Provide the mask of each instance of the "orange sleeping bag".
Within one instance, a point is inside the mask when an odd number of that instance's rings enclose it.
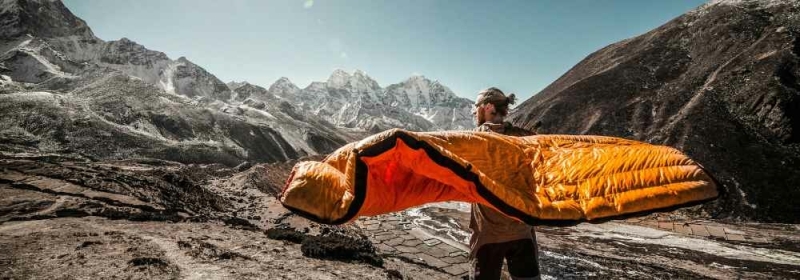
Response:
[[[411,132],[395,129],[377,134],[338,149],[321,162],[300,162],[294,168],[279,198],[285,207],[313,221],[329,224],[341,224],[362,216],[372,216],[439,201],[459,201],[484,204],[512,217],[532,225],[562,221],[582,221],[665,208],[708,200],[718,196],[717,184],[701,167],[676,149],[618,138],[598,136],[542,135],[517,137],[488,132]]]

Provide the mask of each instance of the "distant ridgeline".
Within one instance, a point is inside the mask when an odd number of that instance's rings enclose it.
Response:
[[[471,126],[471,101],[457,96],[445,86],[420,76],[383,88],[360,70],[352,75],[337,69],[326,82],[315,82],[302,90],[283,77],[267,89],[246,83],[224,83],[207,71],[183,57],[173,61],[161,52],[150,50],[126,38],[107,42],[96,37],[84,21],[74,15],[59,1],[33,0],[5,0],[0,3],[0,49],[0,150],[20,152],[71,153],[99,159],[154,158],[190,163],[218,163],[236,165],[246,161],[271,162],[297,158],[305,155],[324,154],[374,132],[396,127],[414,130],[464,129]]]

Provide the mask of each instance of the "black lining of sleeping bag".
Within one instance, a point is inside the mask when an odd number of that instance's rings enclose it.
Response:
[[[361,159],[362,156],[371,157],[379,155],[395,147],[397,139],[402,140],[406,145],[415,150],[423,149],[428,157],[440,166],[447,168],[463,179],[473,183],[476,187],[477,192],[490,203],[505,214],[516,218],[530,225],[571,226],[582,222],[597,223],[647,215],[656,212],[668,212],[684,207],[697,205],[717,199],[724,189],[720,183],[701,166],[700,167],[712,180],[716,186],[719,195],[715,197],[662,208],[588,220],[550,220],[535,218],[509,205],[494,194],[480,182],[478,175],[471,172],[471,163],[466,167],[462,166],[452,159],[443,155],[425,141],[421,141],[402,131],[396,131],[390,136],[360,151],[356,151],[355,190],[355,197],[348,210],[344,216],[331,222],[324,221],[312,214],[289,206],[283,205],[303,217],[316,222],[338,225],[347,222],[356,216],[362,206],[366,196],[368,167]]]
[[[476,187],[477,192],[490,203],[505,214],[516,218],[530,225],[570,226],[578,224],[582,222],[597,223],[646,215],[656,212],[671,211],[681,208],[700,204],[717,199],[716,197],[707,199],[689,202],[683,204],[645,211],[618,215],[590,220],[583,219],[579,220],[550,220],[535,218],[509,205],[493,193],[480,182],[478,175],[472,172],[471,164],[466,167],[462,166],[454,160],[443,155],[427,142],[418,140],[407,133],[403,131],[397,131],[389,137],[363,150],[359,153],[359,157],[364,156],[370,157],[379,155],[396,146],[396,142],[398,138],[405,142],[409,147],[416,150],[423,149],[429,158],[439,165],[449,169],[463,179],[473,183]],[[699,166],[713,181],[717,188],[719,193],[721,186],[712,175]],[[350,209],[352,213],[345,221],[356,215],[359,209]],[[366,164],[363,170],[356,168],[356,175],[358,179],[358,171],[368,172]],[[359,179],[355,188],[366,190],[366,186],[362,188],[358,187]],[[362,183],[366,185],[366,174]],[[360,158],[356,161],[363,163]],[[362,192],[363,196],[365,196],[366,192]]]
[[[355,150],[356,154],[355,186],[355,196],[348,209],[348,210],[344,216],[338,219],[333,221],[332,224],[337,225],[345,223],[355,217],[363,205],[366,195],[367,182],[368,168],[366,164],[361,159],[361,153]]]

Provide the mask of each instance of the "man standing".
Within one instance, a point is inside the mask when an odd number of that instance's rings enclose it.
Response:
[[[513,279],[540,279],[538,263],[537,249],[533,227],[513,219],[487,206],[472,203],[470,227],[473,233],[470,239],[470,258],[473,264],[473,279],[500,279],[503,260],[507,261],[508,270]],[[514,94],[506,95],[499,89],[493,87],[484,90],[479,93],[476,101],[474,113],[478,126],[474,131],[493,132],[516,136],[526,136],[534,133],[513,126],[503,120],[508,112],[508,107],[515,102]]]

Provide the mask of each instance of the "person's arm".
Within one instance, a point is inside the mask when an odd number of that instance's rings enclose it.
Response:
[[[503,134],[514,136],[519,136],[519,137],[536,135],[536,133],[532,131],[530,131],[526,129],[514,126],[509,122],[505,122],[505,133]]]

